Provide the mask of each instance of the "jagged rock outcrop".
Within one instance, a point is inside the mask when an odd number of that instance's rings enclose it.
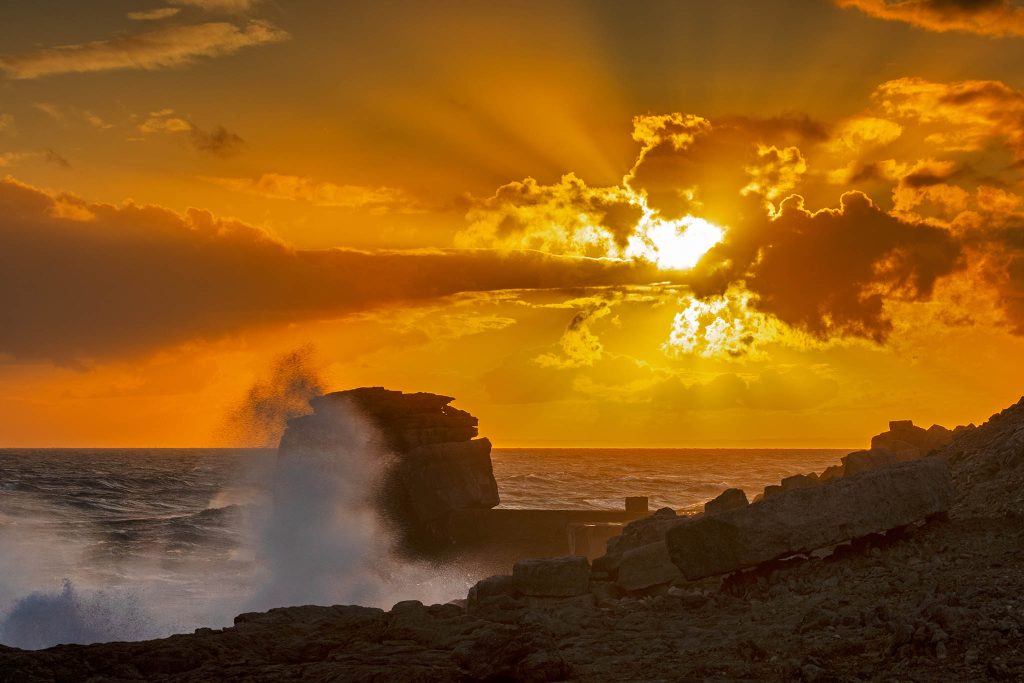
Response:
[[[343,427],[353,413],[365,419],[374,429],[376,456],[386,460],[387,467],[378,497],[381,512],[400,533],[402,545],[405,549],[418,552],[445,546],[448,515],[457,510],[492,508],[500,502],[490,458],[491,443],[485,438],[478,438],[477,418],[449,405],[454,398],[427,393],[409,394],[376,386],[331,393],[309,401],[315,413],[290,420],[279,447],[279,458],[298,457],[311,450],[319,454],[353,457],[352,431]]]
[[[0,646],[0,683],[164,681],[179,683],[216,680],[275,681],[619,681],[623,680],[922,681],[1024,680],[1024,566],[1020,561],[1024,540],[1024,400],[978,427],[957,429],[955,439],[936,455],[807,488],[784,491],[760,503],[702,517],[704,521],[755,512],[873,480],[881,481],[908,470],[937,468],[948,459],[957,502],[950,518],[867,536],[835,548],[829,557],[802,556],[718,578],[674,582],[674,587],[623,596],[595,565],[589,585],[593,596],[537,597],[523,595],[514,576],[486,578],[471,589],[466,610],[459,604],[429,605],[404,600],[388,611],[358,607],[293,607],[237,616],[234,626],[143,642],[59,646],[35,653]],[[631,526],[619,558],[662,532],[663,526],[685,524],[669,510]],[[870,518],[880,504],[860,508]],[[803,511],[808,523],[819,521],[814,513]]]
[[[758,504],[712,516],[705,516],[679,522],[666,532],[665,541],[674,564],[691,580],[735,571],[767,562],[911,524],[947,511],[952,503],[953,493],[945,460],[937,458],[927,458],[841,479],[822,485],[791,489],[765,499]]]
[[[744,491],[737,488],[731,488],[726,490],[714,499],[705,503],[704,510],[704,514],[716,514],[739,508],[746,507],[749,503]]]
[[[538,597],[570,597],[587,593],[589,588],[590,565],[586,558],[581,556],[569,556],[558,558],[544,558],[523,560],[515,563],[512,576],[517,589],[522,595]]]
[[[920,427],[915,426],[911,420],[899,420],[889,422],[889,431],[872,437],[871,450],[884,449],[892,452],[901,460],[910,459],[923,456],[948,444],[952,439],[953,433],[946,428],[939,425],[934,425],[927,430]]]
[[[608,540],[606,554],[594,560],[593,566],[596,571],[605,573],[615,576],[625,553],[633,549],[663,540],[665,532],[679,520],[677,513],[670,508],[661,508],[650,516],[627,524],[620,535]]]
[[[1024,515],[1024,398],[1021,401],[993,416],[980,427],[958,427],[954,432],[954,440],[939,452],[948,459],[957,492],[954,514],[961,516],[991,516],[1012,514]]]

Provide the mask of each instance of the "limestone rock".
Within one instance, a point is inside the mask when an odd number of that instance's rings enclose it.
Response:
[[[607,553],[594,561],[594,567],[596,571],[608,572],[613,573],[617,571],[624,553],[633,548],[637,548],[663,539],[666,530],[675,524],[679,518],[674,510],[666,507],[660,509],[650,516],[629,523],[623,529],[621,535],[610,539],[607,544]]]
[[[660,585],[668,584],[677,579],[682,579],[680,571],[672,562],[664,541],[661,540],[626,551],[623,555],[618,570],[617,585],[625,591],[637,591]]]
[[[568,556],[557,558],[527,559],[516,562],[513,568],[513,575],[518,591],[526,596],[547,597],[564,597],[580,595],[588,592],[589,587],[590,565],[584,556]]]
[[[731,488],[725,490],[714,499],[706,503],[704,507],[705,514],[716,514],[722,512],[747,506],[749,504],[746,495],[743,490],[736,488]]]
[[[802,488],[806,488],[816,486],[821,483],[817,475],[813,474],[801,475],[799,474],[784,478],[781,482],[781,488],[785,491]]]
[[[872,437],[871,445],[872,449],[887,449],[895,454],[900,460],[910,459],[926,455],[930,452],[946,445],[952,440],[952,432],[939,425],[934,425],[927,430],[916,426],[909,419],[889,422],[889,431]]]
[[[899,456],[886,448],[872,448],[874,449],[852,452],[842,458],[844,476],[851,476],[889,466],[900,462]]]
[[[380,512],[399,532],[404,547],[408,550],[422,550],[445,545],[448,519],[451,513],[459,510],[492,508],[500,502],[491,464],[489,439],[477,438],[477,419],[468,413],[451,407],[451,397],[425,393],[408,394],[379,387],[370,387],[332,393],[310,400],[315,413],[291,420],[278,448],[280,458],[297,457],[309,452],[328,457],[371,457],[387,462],[387,470],[378,495]],[[355,434],[349,425],[354,415],[362,416],[371,427],[374,437],[369,444],[354,444]]]
[[[767,498],[759,504],[716,515],[679,522],[666,532],[666,543],[673,563],[691,580],[730,572],[766,562],[910,524],[948,510],[953,496],[947,465],[941,458],[927,458],[845,478],[819,486],[790,490]]]

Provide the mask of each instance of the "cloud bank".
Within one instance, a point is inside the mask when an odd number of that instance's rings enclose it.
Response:
[[[994,37],[1024,37],[1024,7],[1014,0],[833,0],[838,7],[853,8],[879,19],[902,22],[927,30],[937,32],[959,31]]]
[[[98,72],[116,70],[151,70],[189,65],[201,57],[213,57],[233,54],[244,48],[284,41],[290,37],[288,33],[265,21],[251,20],[241,25],[225,22],[215,22],[178,26],[168,26],[142,33],[117,36],[104,40],[46,48],[23,53],[0,56],[0,69],[13,79],[25,80],[60,74]]]
[[[55,196],[8,179],[0,181],[0,354],[19,359],[46,359],[65,363],[144,352],[194,339],[213,338],[245,329],[320,318],[332,318],[387,305],[415,304],[462,292],[604,286],[651,282],[665,277],[648,265],[630,262],[555,256],[533,251],[450,250],[371,252],[344,250],[295,250],[251,226],[193,209],[183,215],[155,206],[93,204],[69,195]]]

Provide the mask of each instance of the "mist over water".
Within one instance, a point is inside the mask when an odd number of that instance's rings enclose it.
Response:
[[[440,568],[401,561],[394,552],[391,535],[374,510],[373,498],[388,459],[372,445],[373,429],[357,415],[339,413],[331,452],[309,450],[278,459],[274,450],[242,450],[0,451],[0,644],[33,649],[59,644],[154,638],[202,627],[226,626],[241,612],[304,604],[356,604],[387,607],[404,598],[436,602],[463,596],[474,579],[463,569]],[[285,419],[308,411],[308,399],[323,392],[308,348],[279,357],[267,378],[258,382],[228,420],[257,443],[279,438]]]
[[[371,502],[389,457],[373,447],[372,428],[357,415],[339,413],[332,453],[306,450],[278,460],[274,449],[0,450],[0,644],[33,649],[59,644],[155,638],[203,627],[226,627],[238,613],[299,604],[360,604],[387,608],[403,598],[433,603],[461,597],[478,577],[473,567],[417,564],[397,559],[387,527],[378,517]],[[728,486],[741,486],[751,492],[788,474],[821,469],[836,462],[842,451],[764,451],[545,449],[496,451],[492,458],[503,506],[590,509],[620,508],[625,495],[649,495],[653,507],[693,509]],[[237,423],[260,435],[256,443],[279,433],[284,419],[304,412],[309,395],[321,392],[310,351],[299,350],[281,357],[232,414]]]

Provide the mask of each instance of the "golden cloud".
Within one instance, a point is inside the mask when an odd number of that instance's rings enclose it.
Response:
[[[489,292],[514,289],[552,289],[654,282],[664,277],[647,264],[613,260],[555,256],[534,251],[449,250],[368,252],[349,250],[295,250],[254,227],[193,209],[182,215],[160,207],[90,203],[69,195],[54,196],[7,178],[0,183],[0,354],[26,359],[49,359],[65,362],[149,351],[158,347],[300,320],[331,318],[390,305],[416,305],[461,292]]]
[[[151,70],[187,65],[202,57],[213,57],[233,54],[243,48],[280,42],[290,38],[289,34],[265,21],[251,20],[242,25],[224,22],[216,22],[179,26],[169,26],[142,33],[118,36],[104,40],[46,48],[24,53],[0,56],[0,69],[13,79],[31,79],[58,74],[95,72],[129,69]]]
[[[381,186],[341,185],[326,181],[319,181],[308,177],[271,173],[266,173],[255,179],[245,178],[226,178],[208,177],[207,180],[230,190],[273,199],[306,202],[317,206],[348,209],[364,209],[376,213],[398,212],[410,213],[419,211],[417,202],[403,191],[397,188]]]
[[[959,31],[994,37],[1024,37],[1024,9],[1012,0],[833,0],[836,5],[843,8],[853,8],[875,18],[906,23],[924,29],[937,32]]]

